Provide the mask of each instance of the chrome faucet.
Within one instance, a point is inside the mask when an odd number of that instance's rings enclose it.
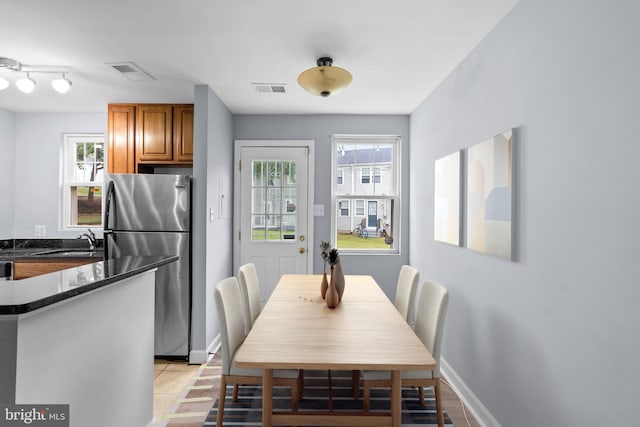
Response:
[[[87,229],[89,233],[83,233],[76,236],[77,240],[78,239],[86,238],[88,240],[89,244],[89,249],[91,250],[95,250],[96,240],[95,234],[94,234],[91,229]]]

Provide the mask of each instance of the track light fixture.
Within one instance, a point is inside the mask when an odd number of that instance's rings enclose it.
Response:
[[[62,78],[58,79],[52,81],[52,87],[59,93],[63,94],[67,92],[70,88],[72,84],[72,82],[66,78],[66,73],[62,73]]]
[[[72,83],[66,76],[66,72],[42,69],[45,67],[33,66],[25,66],[21,63],[13,59],[4,57],[0,57],[0,70],[5,69],[15,72],[26,72],[26,77],[20,79],[16,81],[16,87],[21,91],[25,93],[30,93],[34,91],[37,82],[31,77],[31,74],[62,74],[62,77],[51,82],[53,88],[59,93],[64,94],[70,89]],[[10,83],[8,80],[1,76],[0,77],[0,90],[3,90],[9,87]]]
[[[17,88],[21,91],[25,93],[29,93],[33,92],[34,89],[36,84],[35,80],[30,77],[30,73],[28,71],[26,77],[19,80],[16,83]]]
[[[10,58],[0,57],[0,68],[6,68],[13,71],[21,71],[23,65],[19,62]]]

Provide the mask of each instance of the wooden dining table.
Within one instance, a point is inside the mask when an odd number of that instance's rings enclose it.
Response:
[[[345,290],[340,304],[334,309],[328,308],[320,293],[322,275],[283,275],[236,355],[235,362],[239,368],[262,368],[263,375],[262,426],[267,427],[274,425],[352,426],[356,425],[401,427],[401,373],[405,370],[433,370],[436,364],[432,356],[372,277],[367,275],[345,275]],[[389,413],[370,412],[366,413],[314,412],[303,411],[297,412],[273,411],[273,369],[368,370],[383,370],[391,372],[391,404]]]

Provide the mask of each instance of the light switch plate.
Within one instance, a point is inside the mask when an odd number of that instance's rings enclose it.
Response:
[[[316,204],[315,206],[314,204],[314,216],[324,216],[324,205],[320,204]]]
[[[34,230],[34,232],[35,236],[40,237],[46,236],[46,229],[45,225],[35,225]]]

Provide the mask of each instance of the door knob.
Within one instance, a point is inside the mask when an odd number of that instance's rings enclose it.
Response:
[[[306,248],[301,248],[303,247],[299,248],[299,252],[300,254],[304,254],[306,250],[304,249]]]

